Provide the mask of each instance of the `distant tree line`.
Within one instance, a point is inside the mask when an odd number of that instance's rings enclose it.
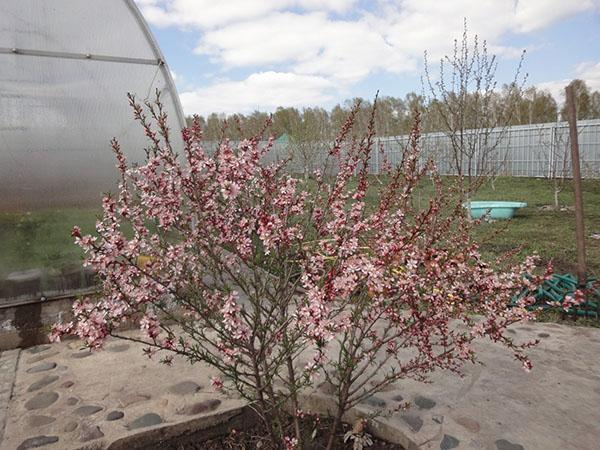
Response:
[[[269,132],[277,138],[286,135],[293,143],[314,143],[326,141],[335,137],[353,106],[361,102],[354,129],[356,136],[364,133],[368,124],[372,102],[364,99],[354,98],[337,105],[329,111],[319,107],[311,107],[300,109],[292,107],[280,107],[271,115],[272,123]],[[488,107],[496,118],[495,123],[506,126],[553,122],[567,119],[565,107],[560,108],[557,102],[549,92],[532,87],[522,89],[514,85],[504,85],[500,91],[494,92]],[[411,92],[403,98],[389,97],[379,97],[377,101],[376,128],[378,136],[390,136],[408,134],[411,128],[414,110],[421,113],[424,132],[443,131],[445,127],[437,105],[438,99],[428,99],[424,96]],[[206,140],[218,140],[224,136],[234,140],[260,133],[269,117],[268,113],[256,111],[251,114],[234,114],[227,116],[214,113],[200,118]],[[579,120],[600,118],[600,91],[592,91],[583,80],[574,80]],[[475,94],[465,100],[476,104],[479,100]],[[469,120],[467,116],[465,126],[469,128]],[[477,119],[473,117],[473,124],[477,123]]]

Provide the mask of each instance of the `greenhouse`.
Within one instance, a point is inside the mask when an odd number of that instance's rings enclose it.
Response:
[[[86,214],[91,227],[95,218],[90,211],[98,206],[101,194],[114,188],[116,173],[109,140],[116,136],[130,161],[143,159],[146,142],[141,127],[135,123],[126,93],[133,93],[139,101],[152,100],[159,89],[173,130],[179,130],[185,121],[172,78],[159,48],[133,0],[54,0],[50,2],[31,0],[3,0],[0,4],[0,189],[0,285],[0,300],[46,298],[60,292],[82,289],[94,281],[81,272],[77,251],[58,243],[45,249],[38,236],[56,233],[62,242],[70,240],[67,230]]]

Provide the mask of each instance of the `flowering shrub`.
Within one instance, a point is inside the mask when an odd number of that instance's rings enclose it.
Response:
[[[121,179],[117,196],[106,195],[103,201],[103,218],[97,222],[95,235],[83,235],[77,226],[72,234],[85,253],[85,264],[94,268],[102,282],[102,297],[76,302],[73,322],[53,326],[52,339],[68,334],[77,335],[92,348],[100,348],[108,335],[144,342],[147,354],[163,353],[162,362],[171,364],[175,354],[216,367],[223,376],[211,379],[214,389],[233,389],[255,404],[276,448],[303,447],[305,438],[298,417],[301,413],[297,395],[320,377],[334,386],[337,409],[329,439],[331,449],[345,411],[399,379],[425,380],[435,368],[459,372],[464,362],[476,360],[471,342],[484,336],[505,345],[528,370],[532,366],[523,351],[534,343],[516,344],[504,333],[508,325],[533,316],[525,307],[533,300],[527,297],[508,310],[510,297],[535,281],[533,258],[513,267],[495,268],[483,261],[469,233],[473,224],[466,220],[459,202],[444,188],[431,161],[420,166],[418,117],[402,162],[387,169],[387,183],[373,187],[367,170],[373,149],[373,120],[364,139],[348,139],[355,113],[351,113],[330,150],[330,158],[336,162],[336,174],[315,173],[313,180],[301,181],[286,172],[286,161],[271,164],[263,163],[272,143],[261,146],[258,136],[234,146],[224,140],[213,153],[204,148],[198,121],[183,131],[184,152],[176,155],[160,99],[143,107],[130,97],[135,119],[141,123],[150,142],[144,164],[130,167],[116,140],[112,143]],[[432,183],[433,193],[425,209],[413,205],[413,194],[420,183]],[[296,411],[293,436],[285,435],[282,403]],[[120,324],[136,321],[144,335],[138,338],[119,335]],[[374,195],[374,206],[366,200]]]

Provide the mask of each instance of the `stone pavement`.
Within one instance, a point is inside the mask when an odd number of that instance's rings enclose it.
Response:
[[[188,365],[182,358],[176,361],[174,367],[168,367],[144,356],[141,345],[124,341],[109,340],[104,351],[90,353],[87,349],[82,349],[80,340],[33,347],[22,351],[12,351],[19,355],[16,373],[13,367],[14,386],[7,413],[6,426],[0,448],[25,450],[29,448],[70,449],[76,448],[101,449],[122,438],[149,429],[188,421],[193,418],[243,407],[243,401],[216,394],[210,386],[210,377],[217,373],[208,368]],[[0,358],[3,377],[10,378],[4,367],[6,351]],[[0,378],[2,396],[5,396],[4,381]]]
[[[2,443],[4,431],[6,423],[9,402],[11,398],[15,379],[18,359],[20,351],[18,350],[11,350],[0,353],[0,443]]]
[[[434,375],[432,385],[408,381],[400,382],[369,400],[350,414],[349,420],[367,414],[374,407],[392,409],[401,401],[411,401],[411,407],[407,410],[380,417],[373,422],[371,431],[380,437],[402,444],[409,449],[438,449],[543,450],[564,449],[591,450],[600,448],[600,329],[567,326],[554,324],[527,324],[514,327],[511,331],[518,341],[538,337],[542,342],[530,352],[535,367],[531,373],[525,373],[506,351],[489,342],[480,343],[482,365],[468,365],[464,379],[442,372]],[[139,345],[127,341],[108,341],[105,351],[91,353],[81,348],[78,341],[39,346],[20,351],[5,352],[0,355],[0,418],[0,428],[5,413],[7,421],[0,449],[77,449],[127,448],[127,439],[138,439],[153,432],[165,435],[166,431],[203,427],[202,420],[216,423],[233,415],[244,405],[242,401],[214,393],[208,381],[215,372],[201,365],[191,366],[183,360],[176,360],[174,367],[167,367],[145,357]],[[325,385],[306,397],[305,409],[314,412],[325,412],[333,405]]]
[[[411,401],[411,406],[407,411],[394,413],[388,417],[380,417],[375,425],[380,436],[414,449],[556,450],[600,450],[600,329],[553,324],[530,323],[523,325],[515,324],[510,330],[517,342],[535,338],[540,339],[540,344],[529,352],[535,368],[528,374],[502,347],[487,341],[477,344],[482,365],[466,365],[463,379],[441,371],[433,375],[431,385],[406,380],[371,398],[347,420],[351,421],[370,411],[372,406],[393,409],[401,401]],[[313,410],[327,411],[327,399],[321,396],[326,387],[322,385],[319,399],[312,394],[309,403]]]

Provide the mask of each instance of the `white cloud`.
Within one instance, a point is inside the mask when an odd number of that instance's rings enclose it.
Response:
[[[203,30],[228,25],[235,22],[251,21],[277,11],[295,7],[310,11],[329,11],[339,13],[345,12],[355,4],[357,0],[227,0],[223,1],[207,0],[136,0],[147,20],[154,25],[161,27],[175,26],[183,28],[190,27],[198,28]]]
[[[552,23],[577,13],[591,9],[600,5],[599,0],[578,0],[574,1],[562,0],[519,0],[516,5],[515,14],[516,22],[518,25],[518,31],[527,32],[546,27]]]
[[[426,49],[434,60],[451,51],[454,38],[459,38],[463,31],[464,18],[467,19],[470,36],[477,34],[492,43],[496,43],[502,35],[510,29],[513,18],[513,11],[512,2],[499,0],[457,0],[444,2],[433,0],[407,0],[401,3],[402,7],[398,7],[397,2],[385,9],[383,14],[372,14],[371,19],[377,28],[381,30],[389,41],[397,49],[419,59]]]
[[[454,0],[450,1],[430,0],[376,0],[367,3],[367,8],[373,13],[383,16],[401,16],[404,23],[420,26],[416,29],[405,30],[434,35],[448,29],[448,23],[466,16],[470,21],[485,24],[484,30],[494,33],[498,25],[503,30],[509,29],[519,32],[529,32],[549,25],[556,21],[576,13],[600,6],[600,0]],[[358,0],[228,0],[224,1],[206,0],[135,0],[149,22],[157,26],[195,27],[203,30],[227,25],[236,22],[243,22],[270,15],[275,12],[295,9],[302,12],[323,11],[339,14],[355,12],[360,4]],[[359,15],[366,12],[358,9]]]
[[[434,61],[451,51],[454,37],[459,37],[463,30],[463,22],[466,15],[470,36],[477,34],[488,41],[490,50],[506,58],[517,58],[523,49],[502,45],[502,38],[508,33],[528,32],[548,25],[569,15],[597,6],[599,0],[587,0],[580,2],[560,1],[556,8],[541,8],[539,0],[522,0],[516,3],[504,0],[457,0],[444,2],[437,0],[417,0],[387,1],[383,0],[376,3],[377,7],[369,11],[357,10],[353,16],[332,16],[331,11],[335,6],[331,0],[321,11],[280,11],[281,8],[264,8],[263,12],[246,20],[237,21],[205,31],[200,37],[196,52],[208,55],[225,70],[235,67],[272,67],[287,63],[287,69],[299,73],[332,77],[343,82],[356,82],[377,71],[396,73],[416,71],[426,49]]]
[[[595,63],[593,62],[586,62],[578,65],[575,70],[576,78],[584,79],[590,89],[595,90],[600,90],[600,61]]]
[[[374,0],[370,1],[346,0],[136,0],[146,18],[151,24],[161,27],[175,27],[197,33],[199,39],[194,53],[210,57],[219,76],[230,76],[232,69],[242,68],[255,73],[242,80],[213,81],[211,85],[202,87],[190,86],[181,96],[187,113],[250,111],[256,108],[269,109],[279,105],[297,106],[323,103],[332,96],[349,91],[352,86],[376,72],[401,73],[417,73],[422,62],[423,52],[427,50],[433,63],[442,56],[451,52],[454,38],[460,38],[466,17],[470,36],[478,35],[487,41],[490,51],[506,59],[517,59],[523,49],[506,45],[505,37],[512,34],[526,35],[572,15],[600,7],[600,0]],[[540,84],[556,93],[562,80]],[[584,70],[598,70],[591,66]],[[188,82],[193,78],[186,73]]]
[[[564,89],[568,84],[572,80],[564,79],[562,80],[558,80],[538,83],[536,86],[539,89],[549,92],[557,102],[557,103],[562,104],[564,101]]]
[[[355,82],[365,77],[374,71],[382,70],[397,73],[415,68],[414,63],[388,43],[380,33],[370,27],[369,23],[363,20],[357,21],[330,20],[325,13],[296,14],[287,12],[274,14],[255,21],[237,24],[204,33],[195,52],[211,55],[212,59],[226,68],[237,67],[247,67],[287,63],[295,73],[325,76],[346,82]]]
[[[564,102],[565,97],[564,88],[574,79],[581,79],[585,81],[590,90],[600,90],[600,62],[586,62],[578,65],[572,72],[573,76],[569,79],[556,80],[539,83],[536,86],[551,93],[556,100],[560,103]]]
[[[273,111],[279,106],[302,106],[322,104],[332,100],[330,90],[334,87],[331,81],[321,77],[269,71],[256,73],[240,81],[223,81],[195,90],[181,93],[180,96],[185,114],[199,114],[206,115],[213,112],[230,114],[235,113],[248,113],[255,110],[268,111]]]

